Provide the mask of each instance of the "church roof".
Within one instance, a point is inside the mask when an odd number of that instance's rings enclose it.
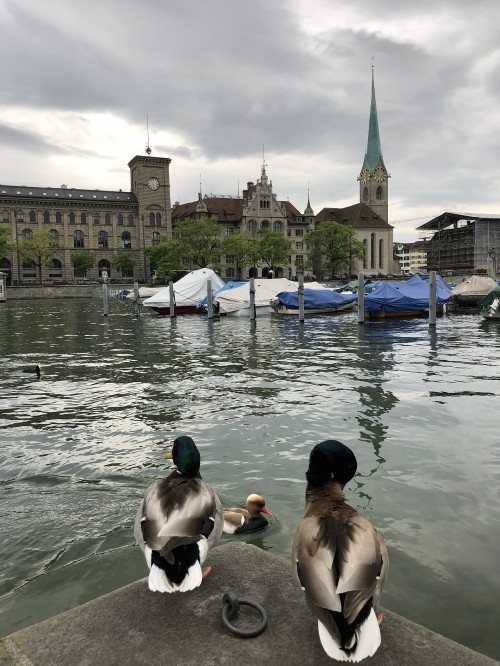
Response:
[[[370,228],[385,228],[383,229],[393,228],[367,205],[363,203],[359,203],[343,208],[323,208],[315,217],[315,221],[318,223],[331,220],[341,224],[345,224],[357,229]]]
[[[372,174],[379,161],[383,162],[379,131],[375,92],[373,69],[372,70],[372,84],[371,99],[369,127],[367,147],[365,155],[365,163],[367,167]]]

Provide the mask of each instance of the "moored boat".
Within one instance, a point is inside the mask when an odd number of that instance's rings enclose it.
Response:
[[[497,284],[492,278],[483,276],[473,275],[462,282],[452,289],[450,303],[453,303],[460,307],[474,307],[490,292],[496,288]]]
[[[303,294],[304,312],[305,315],[318,314],[330,314],[337,313],[354,309],[357,299],[357,294],[338,293],[330,289],[308,289],[304,288]],[[298,315],[300,310],[299,305],[299,290],[291,292],[281,292],[277,294],[276,298],[271,301],[271,306],[275,314],[282,315]]]
[[[500,319],[500,286],[497,286],[485,296],[482,300],[477,303],[477,306],[480,310],[480,314],[486,319]]]
[[[207,296],[207,281],[211,280],[212,293],[224,287],[224,282],[212,269],[206,268],[202,268],[189,273],[173,284],[174,292],[175,314],[198,314],[202,312],[199,306],[200,301]],[[144,307],[149,308],[161,315],[170,315],[170,288],[167,287],[162,289],[156,294],[144,300],[143,303]]]
[[[369,318],[402,317],[428,317],[430,305],[429,284],[428,279],[422,279],[418,274],[404,282],[392,283],[385,284],[364,297],[365,314]],[[436,315],[442,315],[450,297],[450,288],[440,275],[436,275]]]

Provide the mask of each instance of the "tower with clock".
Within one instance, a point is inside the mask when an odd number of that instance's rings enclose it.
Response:
[[[169,237],[172,233],[170,188],[169,167],[171,158],[153,157],[148,154],[144,156],[135,156],[129,163],[131,182],[131,192],[137,198],[139,222],[141,229],[141,243],[144,248],[151,246],[154,233]]]
[[[382,154],[378,124],[373,69],[372,65],[372,82],[370,115],[367,147],[362,168],[358,178],[360,195],[360,202],[368,205],[384,221],[388,222],[388,180],[390,176],[385,166]]]

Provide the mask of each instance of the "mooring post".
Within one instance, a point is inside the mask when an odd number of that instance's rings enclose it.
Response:
[[[212,319],[213,317],[213,300],[212,287],[212,283],[211,279],[207,279],[207,313],[208,319]]]
[[[430,271],[429,274],[429,326],[436,326],[437,301],[437,290],[436,271]]]
[[[360,273],[358,276],[358,285],[357,289],[358,301],[358,324],[364,324],[365,317],[364,304],[364,276]]]
[[[304,322],[305,315],[304,310],[304,277],[301,272],[298,276],[298,293],[299,315],[299,321]]]
[[[172,280],[169,283],[169,309],[170,317],[171,319],[175,318],[176,314],[175,309],[176,311],[175,301],[174,288],[174,284]]]
[[[139,289],[138,282],[134,282],[134,289],[133,310],[133,315],[135,316],[139,316],[140,314],[140,304]]]
[[[108,297],[107,282],[108,274],[107,276],[107,271],[102,271],[102,275],[103,283],[102,288],[103,310],[103,316],[108,316]]]
[[[255,294],[255,286],[254,277],[250,277],[249,293],[250,297],[249,301],[250,315],[250,321],[255,322],[256,318]]]
[[[7,274],[0,272],[0,300],[1,302],[6,301],[6,284]]]

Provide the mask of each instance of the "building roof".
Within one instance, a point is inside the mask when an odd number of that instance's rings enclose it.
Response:
[[[416,228],[419,230],[440,230],[452,225],[461,220],[474,220],[478,219],[487,220],[493,220],[500,221],[500,216],[480,214],[459,213],[449,212],[443,212],[442,214],[425,223]]]
[[[216,215],[219,221],[239,221],[242,217],[242,207],[243,203],[241,198],[231,197],[210,197],[205,195],[202,202],[205,204],[208,214],[213,216]],[[196,215],[199,202],[195,201],[176,205],[172,211],[172,220],[175,221]]]
[[[343,208],[323,208],[315,217],[315,222],[321,222],[331,220],[341,224],[346,224],[356,229],[367,228],[394,228],[384,220],[367,205],[364,203],[359,203]]]
[[[371,99],[369,127],[367,147],[365,155],[365,163],[370,172],[373,173],[379,161],[383,162],[381,146],[379,133],[374,81],[373,67],[372,70],[372,82]]]
[[[73,201],[86,201],[91,202],[100,201],[137,203],[136,197],[132,192],[93,190],[87,190],[63,187],[57,188],[50,188],[0,185],[0,197],[26,199],[26,198],[41,199],[45,198],[49,199]]]

